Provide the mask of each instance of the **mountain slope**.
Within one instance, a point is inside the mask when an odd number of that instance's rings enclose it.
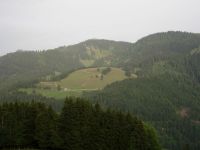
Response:
[[[200,35],[198,34],[183,32],[168,32],[153,34],[143,38],[135,43],[118,42],[103,40],[90,40],[74,45],[66,47],[62,47],[52,50],[40,52],[17,52],[0,57],[0,91],[21,87],[30,87],[33,83],[37,83],[47,76],[56,76],[56,74],[64,75],[72,70],[88,67],[100,67],[104,66],[119,67],[125,70],[127,74],[136,73],[138,78],[134,80],[127,80],[111,84],[101,91],[89,93],[86,93],[85,96],[101,104],[106,107],[114,107],[121,110],[130,112],[139,116],[146,121],[152,124],[159,132],[160,139],[163,147],[174,150],[187,148],[195,150],[200,149],[200,120],[199,116],[200,108],[200,96],[199,92],[200,88],[200,58]]]
[[[33,52],[24,51],[20,51],[13,53],[8,54],[4,56],[0,57],[0,81],[1,85],[0,87],[0,91],[12,88],[16,86],[25,85],[25,83],[30,84],[39,80],[43,77],[49,75],[55,75],[55,72],[64,73],[81,68],[85,67],[104,66],[108,66],[121,67],[133,73],[137,73],[139,74],[147,70],[149,66],[152,66],[152,62],[165,59],[179,57],[186,54],[194,48],[198,48],[200,41],[200,35],[191,33],[181,32],[168,32],[164,33],[159,33],[148,36],[139,40],[135,44],[124,42],[120,42],[105,40],[88,40],[84,42],[74,45],[69,46],[65,46],[50,50],[44,51]]]
[[[199,113],[200,111],[200,96],[199,92],[200,90],[199,79],[200,67],[199,47],[200,43],[199,38],[199,34],[195,34],[178,32],[169,32],[167,33],[161,33],[152,35],[140,40],[133,45],[131,59],[125,65],[126,69],[137,74],[138,78],[134,80],[127,80],[111,84],[101,91],[86,93],[85,96],[92,100],[99,103],[105,107],[112,107],[135,114],[154,125],[159,132],[160,139],[162,143],[163,147],[170,149],[183,149],[186,147],[196,150],[200,148],[200,123]]]
[[[131,44],[124,42],[118,42],[103,40],[90,40],[71,46],[65,47],[61,47],[56,49],[45,51],[35,52],[19,51],[14,53],[8,54],[0,58],[0,81],[1,85],[0,87],[0,91],[2,90],[9,89],[15,86],[20,86],[17,84],[25,84],[26,82],[28,86],[31,82],[35,82],[35,80],[39,80],[40,78],[50,74],[54,75],[56,72],[63,73],[80,68],[91,66],[116,66],[121,59],[123,52],[128,50]]]
[[[182,149],[188,144],[191,149],[199,149],[200,147],[199,138],[200,140],[200,119],[199,115],[200,109],[200,86],[189,79],[182,76],[175,76],[171,74],[166,74],[164,75],[157,76],[140,78],[132,80],[127,80],[111,84],[101,91],[91,93],[85,96],[92,100],[92,101],[97,102],[105,107],[109,107],[119,109],[124,111],[128,111],[138,116],[144,120],[151,123],[159,132],[160,140],[165,148],[174,149]]]
[[[150,35],[139,40],[134,44],[132,45],[131,52],[129,55],[129,61],[127,61],[126,66],[132,70],[136,67],[146,67],[150,65],[152,65],[153,62],[157,61],[171,58],[176,59],[182,56],[186,55],[192,50],[199,47],[200,43],[200,34],[189,33],[185,32],[175,32],[169,31],[171,32],[158,33]]]

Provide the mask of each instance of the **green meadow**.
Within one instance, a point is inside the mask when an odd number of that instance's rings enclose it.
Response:
[[[54,81],[43,81],[37,84],[36,88],[28,88],[20,89],[20,90],[28,93],[29,94],[33,93],[40,94],[47,97],[51,97],[59,99],[65,98],[67,96],[71,96],[80,97],[84,91],[89,91],[100,90],[104,88],[106,86],[114,82],[123,80],[127,78],[128,78],[123,70],[119,68],[110,68],[108,69],[110,70],[105,73],[101,73],[104,72],[106,68],[107,69],[106,67],[102,67],[98,68],[91,68],[81,69],[73,72],[63,79],[62,80],[53,82]],[[132,74],[132,78],[136,78],[137,76]]]

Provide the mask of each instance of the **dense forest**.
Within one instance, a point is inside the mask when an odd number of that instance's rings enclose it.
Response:
[[[141,134],[146,133],[148,129],[150,134],[139,138],[144,138],[147,145],[152,141],[148,138],[150,141],[146,140],[146,136],[151,136],[155,135],[146,122],[157,130],[160,144],[163,148],[173,150],[182,149],[199,150],[200,148],[200,84],[200,34],[181,32],[169,32],[153,34],[143,38],[134,43],[120,42],[105,40],[89,40],[75,45],[59,47],[60,48],[44,51],[31,52],[25,51],[19,51],[0,57],[0,98],[1,110],[6,107],[10,108],[7,113],[12,110],[15,111],[14,107],[32,107],[29,102],[35,101],[33,108],[39,111],[38,107],[44,108],[46,115],[51,112],[55,120],[53,123],[59,129],[59,124],[62,117],[64,109],[69,101],[72,105],[78,105],[82,99],[73,103],[70,99],[64,104],[64,100],[59,100],[38,95],[34,93],[28,94],[18,91],[19,88],[34,87],[39,81],[50,81],[59,80],[65,77],[70,73],[80,68],[95,67],[115,67],[122,68],[128,77],[135,73],[138,78],[129,79],[111,84],[101,90],[93,92],[84,92],[83,97],[89,100],[92,104],[85,102],[81,105],[87,106],[88,112],[97,111],[95,105],[97,102],[102,108],[100,109],[99,120],[93,120],[95,113],[91,113],[88,118],[90,122],[100,124],[104,121],[109,123],[104,126],[91,140],[97,140],[97,144],[101,143],[101,149],[105,149],[107,143],[111,147],[106,141],[98,141],[98,140],[110,138],[117,143],[115,138],[107,136],[105,132],[107,125],[112,125],[107,128],[112,128],[114,132],[122,132],[114,130],[117,128],[114,124],[121,121],[118,120],[119,114],[125,119],[128,112],[132,115],[143,120]],[[63,138],[68,138],[68,134],[62,137],[58,131],[53,130],[57,137],[59,148],[64,149],[62,143]],[[80,140],[80,133],[85,131],[73,129],[74,140]],[[36,132],[34,132],[34,142],[33,147],[40,148],[39,141],[35,136]],[[126,141],[126,149],[131,147],[130,142]],[[142,122],[138,119],[131,117],[133,122]],[[40,103],[41,102],[51,106],[52,110]],[[129,135],[127,137],[129,141],[136,140]],[[135,126],[135,124],[126,124],[128,122],[122,122],[129,126]],[[93,127],[90,124],[88,129],[83,130],[89,130]],[[75,112],[76,115],[71,117],[78,120]],[[91,138],[89,134],[85,138]],[[14,141],[13,137],[7,137]],[[12,146],[16,147],[19,145],[15,144]],[[19,137],[22,133],[17,133]],[[46,136],[46,133],[40,133]],[[37,117],[32,120],[36,121]],[[71,129],[72,125],[67,128]],[[126,131],[119,127],[120,130]],[[21,144],[22,147],[27,145]],[[110,108],[116,111],[111,111]],[[69,144],[74,146],[73,143]]]
[[[84,95],[93,101],[98,102],[105,107],[111,107],[125,111],[131,112],[146,121],[151,123],[158,131],[160,140],[163,146],[169,149],[183,149],[185,148],[198,150],[200,147],[199,138],[200,140],[200,123],[199,125],[200,117],[200,98],[199,71],[200,73],[199,64],[199,47],[200,43],[198,34],[194,35],[185,33],[170,32],[168,33],[164,33],[152,35],[138,41],[135,45],[135,51],[138,53],[144,53],[135,58],[135,53],[133,54],[133,60],[127,63],[127,70],[128,70],[137,74],[139,78],[137,79],[131,79],[111,84],[101,91],[87,93]],[[137,59],[142,62],[135,63]]]
[[[109,150],[157,150],[161,149],[158,143],[155,132],[149,125],[145,124],[137,118],[119,111],[115,111],[108,109],[103,111],[98,104],[92,105],[88,102],[82,99],[67,98],[60,113],[56,113],[51,107],[41,103],[32,101],[28,103],[21,102],[9,103],[4,103],[0,105],[0,118],[1,122],[0,127],[0,148],[24,148],[28,147],[30,148],[49,149],[72,150],[94,150],[98,149]]]
[[[1,93],[0,96],[0,104],[16,102],[19,103],[17,102],[27,103],[32,101],[40,103],[44,103],[50,106],[51,106],[54,111],[59,112],[61,111],[64,103],[64,99],[57,100],[57,99],[45,97],[40,95],[37,95],[33,93],[31,94],[27,94],[23,92],[15,91],[14,92],[6,93]]]
[[[187,145],[192,149],[199,149],[200,145],[199,141],[200,137],[199,115],[200,109],[200,95],[199,93],[200,87],[194,84],[179,78],[173,78],[170,76],[166,75],[161,77],[147,78],[143,78],[136,80],[131,80],[131,79],[116,83],[113,84],[107,87],[102,91],[98,92],[90,93],[89,96],[92,102],[97,102],[105,107],[110,107],[130,112],[137,115],[145,121],[150,122],[157,129],[159,134],[160,140],[165,147],[172,149],[183,149]]]

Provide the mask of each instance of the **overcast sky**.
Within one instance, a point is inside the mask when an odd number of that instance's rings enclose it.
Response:
[[[77,43],[92,38],[99,38],[133,42],[144,36],[152,33],[173,30],[196,32],[200,32],[200,0],[0,0],[0,55],[19,49],[30,50],[39,50]]]

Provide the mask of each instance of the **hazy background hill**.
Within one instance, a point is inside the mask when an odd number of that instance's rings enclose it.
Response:
[[[75,69],[94,66],[116,66],[120,63],[124,61],[124,55],[126,55],[126,51],[130,50],[130,43],[122,42],[117,42],[105,40],[89,40],[72,46],[60,47],[55,49],[44,51],[36,51],[38,52],[32,51],[31,52],[25,51],[16,51],[18,52],[8,54],[4,56],[0,57],[0,79],[1,83],[0,90],[7,90],[19,85],[16,84],[24,84],[37,81],[41,78],[47,75],[55,75],[55,72],[58,72],[58,74],[66,73],[72,70],[77,70]]]
[[[193,49],[198,48],[200,41],[200,35],[191,33],[181,32],[168,32],[166,33],[160,33],[151,35],[139,40],[135,44],[124,42],[120,42],[104,40],[90,40],[74,45],[65,47],[60,47],[55,49],[44,51],[31,52],[25,51],[19,51],[0,57],[0,69],[1,73],[0,76],[1,86],[0,90],[7,89],[4,87],[8,87],[8,89],[20,82],[28,82],[36,80],[46,75],[55,74],[55,72],[64,73],[79,68],[95,66],[113,66],[122,67],[129,70],[133,72],[137,72],[141,70],[144,66],[151,65],[152,62],[161,59],[165,59],[173,57],[176,59],[182,55],[186,55]],[[3,83],[6,82],[6,85]]]

